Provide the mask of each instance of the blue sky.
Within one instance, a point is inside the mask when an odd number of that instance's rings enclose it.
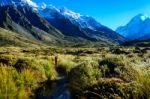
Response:
[[[48,4],[51,4],[57,7],[67,7],[67,8],[79,13],[83,15],[88,15],[93,17],[97,20],[102,24],[107,26],[113,29],[114,30],[119,26],[124,25],[128,22],[129,22],[131,18],[140,13],[142,13],[146,14],[150,16],[150,0],[32,0],[38,3],[44,2]]]

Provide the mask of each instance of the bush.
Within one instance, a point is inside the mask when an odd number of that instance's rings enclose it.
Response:
[[[141,98],[145,99],[149,99],[150,97],[150,71],[148,68],[147,70],[143,70],[139,71],[140,75],[138,77],[138,81],[137,79],[138,86],[137,87],[139,91],[140,95]]]
[[[135,71],[131,65],[130,67],[129,60],[124,56],[117,56],[115,55],[113,56],[114,55],[106,57],[104,59],[99,62],[99,65],[103,75],[103,77],[107,77],[108,78],[112,77],[116,77],[121,79],[125,81],[131,81],[136,80],[136,77],[138,74],[136,70]]]
[[[61,56],[59,54],[58,59],[58,66],[57,67],[60,71],[61,72],[62,72],[67,75],[70,71],[70,70],[76,66],[78,64],[74,62],[74,59],[75,57],[71,55],[69,55],[63,56],[65,55]]]
[[[98,68],[98,65],[97,67],[93,65],[95,64],[89,63],[84,63],[82,64],[81,64],[77,66],[70,71],[68,75],[69,75],[70,87],[73,92],[81,93],[79,92],[83,90],[86,88],[86,87],[96,82],[96,81],[100,76],[101,78],[101,73]]]
[[[14,66],[17,70],[22,71],[20,70],[28,69],[33,67],[34,64],[35,66],[35,63],[33,59],[29,58],[19,58]]]
[[[0,55],[0,63],[7,65],[12,66],[16,63],[16,57],[12,55]]]
[[[22,81],[20,81],[20,76],[17,72],[13,67],[8,67],[1,65],[0,68],[0,99],[27,99],[27,96],[25,94],[25,90],[24,92],[22,85],[23,87]]]
[[[78,97],[85,97],[85,99],[92,99],[90,98],[97,99],[135,99],[139,98],[138,95],[138,91],[136,87],[138,87],[135,85],[137,84],[133,82],[127,83],[126,84],[123,80],[115,78],[102,78],[98,80],[97,83],[89,86],[82,92],[80,93]]]
[[[36,75],[36,73],[29,69],[24,69],[20,74],[23,78],[25,86],[30,89],[35,89],[37,86],[37,79],[38,75]]]
[[[41,75],[38,76],[42,79],[42,78],[45,79],[45,78],[50,79],[55,79],[57,76],[56,69],[55,71],[54,65],[51,59],[44,59],[38,58],[40,59],[36,58],[39,60],[34,59],[34,57],[22,57],[24,58],[19,58],[14,66],[19,72],[21,72],[28,69],[33,71]]]
[[[47,59],[43,60],[45,59],[40,59],[38,62],[37,70],[43,73],[49,80],[53,80],[57,78],[57,73],[55,69],[54,65],[51,60],[45,60]]]

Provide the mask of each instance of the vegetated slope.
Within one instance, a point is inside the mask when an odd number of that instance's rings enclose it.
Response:
[[[12,46],[27,47],[35,47],[44,46],[42,47],[47,46],[45,45],[40,42],[33,40],[31,40],[27,38],[26,37],[14,32],[13,32],[0,28],[0,46]]]
[[[150,99],[150,77],[149,73],[150,69],[150,57],[149,59],[150,54],[150,50],[146,48],[142,49],[128,48],[118,47],[117,49],[107,48],[90,49],[84,48],[81,49],[77,48],[69,49],[71,48],[63,49],[55,49],[51,48],[41,49],[28,49],[11,47],[7,48],[2,46],[0,49],[0,90],[2,99],[9,99],[6,97],[11,97],[14,99],[18,98],[19,99],[56,99],[57,97],[61,97],[65,98],[71,95],[73,99],[118,99]],[[60,80],[60,75],[58,75],[59,71],[56,70],[56,65],[54,59],[58,53],[58,57],[59,63],[58,61],[57,67],[66,75],[68,79],[64,81]],[[143,50],[148,50],[144,52]]]
[[[5,6],[0,6],[0,11],[1,15],[0,20],[0,27],[13,31],[14,31],[31,39],[32,39],[44,42],[52,45],[53,44],[58,44],[59,40],[60,42],[64,36],[56,29],[52,26],[43,18],[34,10],[30,7],[26,5],[7,5]]]
[[[135,40],[127,42],[126,42],[121,45],[125,46],[130,46],[143,47],[150,47],[150,40]]]

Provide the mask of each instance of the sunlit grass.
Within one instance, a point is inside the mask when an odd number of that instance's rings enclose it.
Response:
[[[45,88],[52,88],[52,82],[59,79],[60,75],[60,72],[64,72],[65,76],[69,81],[69,88],[73,94],[73,95],[86,98],[93,94],[94,97],[109,98],[135,98],[133,99],[141,98],[145,99],[150,98],[150,86],[149,88],[150,82],[150,67],[149,52],[142,54],[140,50],[137,54],[136,49],[130,49],[122,48],[120,52],[118,52],[122,54],[116,54],[112,51],[109,51],[109,48],[105,49],[79,49],[81,48],[75,49],[56,49],[52,48],[44,49],[27,49],[8,47],[6,48],[4,47],[0,49],[0,91],[0,99],[27,99],[36,95],[35,91],[42,86]],[[61,69],[61,71],[58,71],[57,68]],[[47,89],[51,91],[54,89]],[[57,64],[56,61],[56,56],[57,58]]]

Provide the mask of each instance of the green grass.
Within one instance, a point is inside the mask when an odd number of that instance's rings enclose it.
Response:
[[[99,62],[100,68],[102,72],[104,78],[105,77],[114,77],[119,78],[125,81],[131,81],[135,80],[137,75],[138,75],[136,70],[133,69],[132,65],[130,65],[130,62],[126,56],[122,55],[110,55],[108,56],[107,56]]]
[[[3,99],[19,99],[23,98],[25,99],[27,98],[26,95],[25,91],[23,89],[24,86],[22,81],[20,80],[20,76],[17,72],[13,67],[8,67],[4,65],[1,65],[0,68],[0,98]]]
[[[96,82],[96,81],[100,76],[101,78],[101,73],[98,68],[98,67],[95,66],[91,63],[83,63],[79,65],[74,68],[70,71],[69,76],[71,87],[77,87],[81,89],[82,90],[87,86],[92,84],[92,83]]]
[[[139,85],[138,87],[137,87],[140,92],[138,93],[140,93],[140,97],[143,98],[150,98],[150,93],[149,95],[150,91],[150,68],[147,68],[149,69],[145,69],[138,72],[141,74],[139,74],[137,82]]]
[[[63,72],[69,81],[68,86],[74,98],[81,98],[89,99],[89,97],[100,98],[110,98],[114,99],[119,98],[131,99],[131,98],[135,99],[139,98],[146,99],[150,98],[150,86],[149,88],[150,82],[150,59],[149,50],[144,53],[142,52],[143,48],[139,49],[131,48],[119,48],[119,54],[114,53],[115,49],[103,48],[97,48],[93,49],[89,48],[62,48],[64,49],[58,48],[26,48],[26,49],[18,47],[1,47],[0,50],[0,98],[5,99],[23,99],[34,98],[40,91],[42,95],[50,94],[54,90],[56,86],[53,86],[54,82],[59,79],[59,75],[57,71],[57,68],[61,69],[61,72]],[[58,60],[57,67],[55,67],[56,63],[55,62],[55,58],[57,54]]]
[[[0,28],[0,46],[7,46],[5,47],[10,46],[14,46],[23,47],[27,47],[31,48],[29,47],[38,48],[40,46],[45,47],[43,46],[47,46],[38,41],[33,39],[30,39],[15,32],[13,32]]]

